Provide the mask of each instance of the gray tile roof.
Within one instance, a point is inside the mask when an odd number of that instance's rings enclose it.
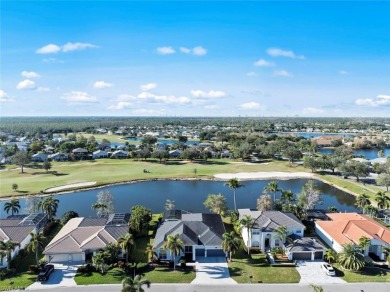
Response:
[[[182,214],[181,219],[175,220],[167,220],[163,222],[157,230],[154,242],[154,246],[158,248],[162,247],[168,235],[173,235],[178,233],[185,246],[200,245],[214,245],[219,246],[222,242],[222,234],[226,231],[220,216],[216,214],[211,214],[195,213],[193,214]]]
[[[10,216],[6,219],[0,219],[0,240],[9,240],[20,243],[28,236],[30,232],[35,232],[36,226],[34,220],[29,220],[38,217],[42,214],[31,214],[35,216],[22,215],[18,215]],[[29,219],[28,222],[24,220]]]
[[[293,244],[288,245],[286,248],[290,253],[292,252],[317,251],[325,251],[326,249],[317,239],[313,238],[303,237],[303,238],[295,240]]]

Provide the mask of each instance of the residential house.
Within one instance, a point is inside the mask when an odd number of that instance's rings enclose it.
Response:
[[[31,237],[30,233],[36,233],[40,232],[45,225],[47,221],[47,216],[43,213],[35,213],[27,215],[16,215],[10,216],[5,219],[0,219],[0,240],[5,242],[10,241],[15,242],[19,244],[14,250],[11,255],[11,259],[15,257],[18,254],[19,250],[25,248],[30,241]],[[0,263],[0,267],[7,267],[8,265],[6,258],[4,257]]]
[[[73,150],[72,149],[73,156],[77,159],[84,159],[88,157],[88,150],[84,148],[77,148]]]
[[[85,262],[86,258],[101,250],[109,243],[117,243],[117,239],[126,235],[129,231],[128,223],[130,219],[130,213],[116,213],[105,217],[95,218],[90,218],[80,217],[74,218],[68,221],[46,247],[43,253],[47,261],[56,263],[67,262]]]
[[[119,158],[117,159],[127,158],[128,156],[128,152],[126,151],[121,150],[117,150],[112,153],[111,158]]]
[[[155,149],[161,151],[165,151],[167,148],[167,143],[160,142],[156,142],[155,145]]]
[[[103,158],[107,158],[108,156],[108,152],[102,150],[98,150],[94,152],[93,153],[92,158],[95,159]]]
[[[172,158],[177,158],[181,155],[182,151],[178,149],[173,150],[169,151],[169,157]]]
[[[67,161],[68,159],[68,154],[59,152],[58,152],[57,153],[51,154],[47,157],[50,159],[56,161]]]
[[[154,241],[155,251],[160,259],[172,259],[170,251],[163,248],[164,243],[167,239],[167,235],[172,235],[179,234],[179,238],[184,242],[184,251],[175,257],[176,262],[180,257],[185,256],[187,259],[196,261],[197,257],[213,257],[218,256],[225,257],[226,255],[221,246],[223,240],[222,236],[225,231],[225,228],[220,215],[215,214],[195,213],[189,213],[184,211],[174,210],[165,212],[163,223],[158,227]]]
[[[327,249],[317,238],[302,237],[294,240],[294,241],[286,246],[286,254],[290,260],[311,260],[322,259]]]
[[[48,154],[44,153],[37,153],[33,155],[32,154],[31,161],[34,162],[46,162],[48,159]]]
[[[336,141],[343,141],[343,137],[341,136],[319,136],[312,139],[312,140],[317,146],[318,147],[331,147],[333,142]]]
[[[316,233],[320,236],[323,241],[328,244],[331,248],[337,252],[341,252],[343,249],[343,244],[349,243],[358,246],[360,237],[367,237],[370,241],[370,245],[367,249],[362,251],[365,255],[374,254],[383,260],[385,256],[381,247],[390,247],[390,228],[385,227],[368,216],[355,213],[328,213],[327,216],[332,220],[328,221],[315,221],[315,227]]]

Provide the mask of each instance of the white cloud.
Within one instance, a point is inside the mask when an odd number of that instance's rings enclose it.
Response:
[[[137,95],[137,97],[127,96],[126,97],[130,99],[146,100],[150,100],[152,102],[162,103],[169,104],[190,104],[192,100],[187,97],[183,96],[177,97],[173,95],[156,95],[152,93],[145,91]]]
[[[292,58],[295,59],[302,59],[306,58],[302,55],[296,55],[293,51],[289,50],[285,50],[278,48],[271,48],[267,49],[267,54],[273,57],[279,57],[279,56]]]
[[[147,83],[149,84],[140,85],[140,89],[143,91],[148,91],[157,87],[157,84],[155,83]]]
[[[275,70],[273,74],[274,77],[293,77],[293,75],[287,71],[285,70]]]
[[[254,77],[257,76],[257,73],[252,71],[247,73],[246,72],[246,76],[250,77]]]
[[[139,94],[138,94],[137,98],[141,99],[145,99],[154,98],[155,96],[155,95],[149,92],[143,92]]]
[[[345,70],[340,70],[338,73],[341,75],[349,75],[349,72]]]
[[[113,85],[114,84],[103,81],[96,81],[93,85],[94,88],[98,89],[102,89],[112,87]]]
[[[207,50],[201,46],[197,46],[193,48],[180,47],[179,49],[182,53],[187,54],[195,55],[198,56],[202,56],[207,54]]]
[[[68,93],[66,93],[60,98],[71,103],[95,103],[97,102],[97,98],[94,96],[88,95],[88,93],[86,92],[76,91],[72,91]]]
[[[62,46],[62,51],[64,52],[68,52],[80,50],[84,50],[88,48],[97,48],[97,46],[89,43],[83,43],[79,42],[71,43],[73,42],[69,42]]]
[[[69,52],[79,50],[84,50],[88,48],[97,48],[97,46],[89,43],[83,43],[79,42],[71,43],[73,42],[69,42],[62,46],[59,46],[55,44],[50,44],[42,47],[36,50],[37,55],[38,54],[52,54],[57,53],[61,51],[67,53],[65,52]]]
[[[17,84],[16,88],[19,90],[34,89],[35,87],[35,82],[31,80],[27,79],[26,79],[22,81]]]
[[[264,60],[265,59],[259,59],[258,61],[254,62],[254,64],[252,65],[259,67],[271,67],[276,65],[273,62]]]
[[[249,103],[244,103],[240,105],[241,110],[242,109],[251,110],[259,109],[261,105],[259,103],[255,102],[247,102]]]
[[[41,76],[37,73],[32,71],[28,72],[30,71],[22,71],[21,74],[21,76],[29,79],[35,78],[39,78]]]
[[[37,90],[39,92],[49,92],[50,90],[50,88],[46,87],[38,87]]]
[[[47,63],[51,62],[64,63],[64,61],[54,58],[46,58],[42,59],[42,61]]]
[[[62,48],[54,44],[50,44],[45,46],[44,46],[36,50],[36,53],[39,54],[49,54],[58,53],[61,49]]]
[[[380,107],[390,107],[390,95],[379,95],[375,98],[359,99],[358,98],[355,102],[356,105],[361,106]]]
[[[193,96],[199,98],[214,98],[223,97],[227,94],[225,92],[216,90],[211,90],[207,92],[208,91],[196,90],[191,90],[192,97]]]
[[[125,94],[120,94],[116,99],[116,101],[123,101],[134,100],[138,98],[136,97],[131,95]]]
[[[128,108],[130,108],[133,104],[130,102],[121,101],[120,103],[119,101],[117,105],[110,106],[106,109],[113,110],[120,110]]]
[[[1,90],[0,91],[0,102],[6,102],[13,101],[13,100],[5,91]]]
[[[311,107],[307,107],[303,109],[303,113],[306,114],[311,114],[309,115],[315,114],[319,114],[324,113],[324,110],[317,108]]]
[[[174,54],[176,52],[171,46],[168,46],[164,47],[159,47],[156,49],[157,53],[163,55]]]

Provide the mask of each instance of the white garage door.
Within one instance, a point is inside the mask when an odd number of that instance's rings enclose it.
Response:
[[[82,256],[82,254],[55,254],[57,255],[52,255],[51,262],[53,263],[70,262],[68,261],[77,262],[83,261]]]

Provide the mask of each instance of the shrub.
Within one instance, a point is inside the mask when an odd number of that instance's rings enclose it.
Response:
[[[38,274],[41,268],[39,267],[41,266],[34,265],[30,265],[29,268],[29,270],[31,273]]]
[[[10,277],[14,275],[15,269],[11,269],[3,268],[4,269],[0,269],[0,280],[2,280]]]
[[[42,232],[45,237],[49,235],[53,229],[57,226],[58,222],[57,221],[54,221],[47,223],[43,229]]]
[[[175,267],[174,266],[174,262],[173,261],[169,261],[168,267],[171,268]]]
[[[87,265],[80,266],[77,271],[80,273],[90,273],[96,271],[95,267],[94,266],[90,264],[85,264]]]
[[[9,264],[9,268],[14,269],[20,265],[22,261],[23,258],[22,258],[20,254],[17,255],[13,258]]]
[[[126,270],[126,263],[123,261],[119,261],[117,265],[120,269],[125,270]]]

